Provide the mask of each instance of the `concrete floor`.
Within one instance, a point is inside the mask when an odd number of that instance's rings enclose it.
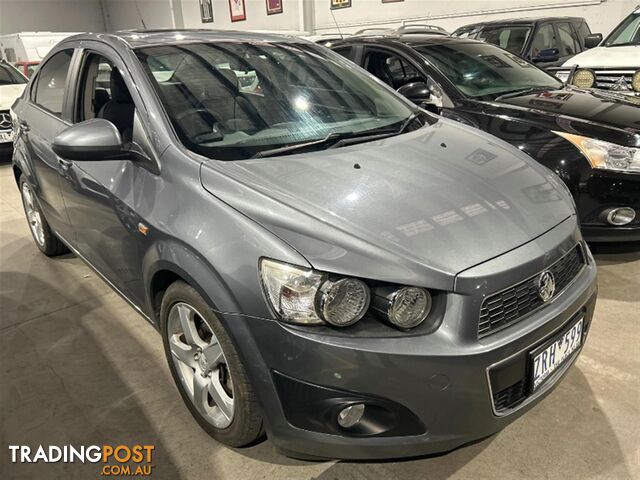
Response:
[[[8,444],[37,445],[155,444],[154,478],[179,479],[363,479],[466,478],[470,479],[559,478],[640,478],[640,246],[597,248],[600,294],[593,326],[582,355],[561,384],[545,401],[500,433],[481,442],[441,456],[394,462],[328,462],[310,463],[289,459],[278,454],[267,440],[248,449],[226,449],[202,432],[184,407],[167,369],[159,335],[77,258],[71,255],[50,259],[39,253],[30,236],[10,167],[6,163],[0,166],[0,478],[99,478],[99,468],[94,464],[9,464]]]

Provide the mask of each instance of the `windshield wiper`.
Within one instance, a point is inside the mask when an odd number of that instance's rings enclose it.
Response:
[[[319,146],[337,141],[347,136],[352,136],[354,132],[331,132],[323,138],[306,142],[297,143],[292,145],[288,145],[271,149],[260,151],[250,158],[262,158],[283,155],[294,152],[298,150],[302,150],[310,147]]]
[[[332,148],[337,148],[342,146],[371,141],[401,134],[405,131],[412,122],[417,119],[422,110],[416,109],[402,124],[399,129],[391,129],[377,131],[373,130],[361,132],[332,132],[320,139],[275,148],[261,151],[255,154],[250,158],[262,158],[289,154],[304,149],[321,146],[326,146],[327,149]]]
[[[548,86],[542,87],[544,86],[538,86],[536,87],[531,87],[510,92],[501,95],[496,97],[494,101],[498,101],[506,99],[524,95],[541,91],[551,90],[555,87]]]
[[[376,132],[364,132],[360,135],[356,135],[338,140],[338,141],[329,147],[327,149],[337,148],[348,145],[351,145],[359,143],[364,143],[399,135],[405,132],[406,130],[413,121],[417,119],[422,110],[416,108],[402,124],[399,129],[388,130],[380,130]]]

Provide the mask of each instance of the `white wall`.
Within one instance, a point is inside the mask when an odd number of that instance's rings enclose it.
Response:
[[[162,28],[196,28],[296,32],[300,30],[300,8],[301,0],[283,0],[283,14],[266,15],[266,0],[245,0],[246,21],[230,22],[229,0],[212,0],[214,23],[202,23],[201,18],[199,0],[131,0],[102,0],[104,6],[107,27],[108,31],[137,28],[142,28],[141,16],[146,27],[151,29]]]
[[[66,32],[89,31],[105,31],[105,26],[101,10],[98,0],[0,0],[0,35],[28,31],[59,31]]]
[[[199,0],[181,0],[185,28],[209,28],[218,29],[251,30],[289,32],[295,32],[300,30],[300,12],[299,7],[301,2],[297,0],[282,0],[283,8],[283,14],[266,15],[266,0],[245,0],[245,11],[247,20],[236,22],[230,22],[229,0],[212,0],[214,22],[202,24],[199,6]]]
[[[352,7],[332,11],[343,32],[353,32],[366,27],[398,26],[403,19],[412,19],[437,24],[451,31],[460,26],[485,20],[492,19],[549,16],[578,16],[586,18],[593,32],[607,33],[633,10],[639,0],[543,0],[539,1],[527,0],[474,0],[470,1],[452,0],[447,1],[425,0],[407,0],[395,3],[384,3],[380,0],[352,0]],[[315,2],[314,26],[318,33],[335,32],[336,26],[328,6],[330,0],[307,0]]]

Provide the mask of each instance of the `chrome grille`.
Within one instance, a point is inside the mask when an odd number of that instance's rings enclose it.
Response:
[[[478,336],[483,337],[521,320],[525,317],[544,305],[544,301],[540,297],[538,293],[538,274],[520,283],[486,298],[482,304],[478,328]],[[555,293],[553,298],[557,297],[573,280],[580,272],[585,264],[583,252],[580,245],[576,245],[573,249],[547,269],[552,273],[555,279]]]
[[[596,80],[596,86],[597,88],[609,90],[613,85],[616,82],[622,77],[624,77],[630,92],[632,89],[632,78],[635,70],[618,69],[611,69],[607,70],[595,70]]]

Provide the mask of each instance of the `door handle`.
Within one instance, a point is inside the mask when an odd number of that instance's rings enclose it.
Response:
[[[58,163],[63,170],[67,170],[72,167],[73,163],[72,161],[67,160],[60,158],[58,159]]]

